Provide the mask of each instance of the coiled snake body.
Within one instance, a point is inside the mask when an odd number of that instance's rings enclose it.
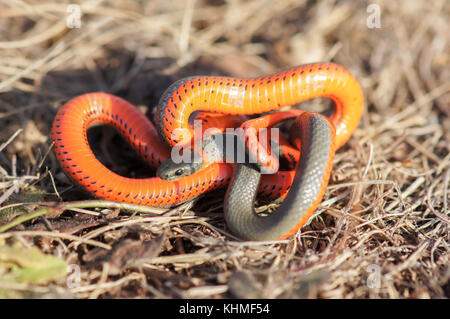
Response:
[[[176,82],[165,91],[157,107],[156,129],[148,119],[129,103],[120,98],[104,93],[90,93],[72,99],[61,108],[55,118],[52,130],[55,154],[66,172],[81,185],[96,196],[115,201],[163,207],[171,206],[196,197],[207,191],[228,185],[233,175],[232,186],[228,189],[225,207],[227,224],[234,233],[246,239],[266,239],[285,238],[294,233],[308,219],[321,199],[327,184],[334,152],[346,142],[359,123],[363,106],[363,96],[358,81],[344,68],[332,63],[316,63],[295,68],[271,76],[249,79],[204,76],[187,78]],[[227,163],[210,163],[185,172],[181,178],[169,181],[158,178],[134,179],[119,176],[108,169],[96,159],[88,144],[86,133],[89,126],[98,122],[112,125],[126,138],[141,157],[152,166],[157,167],[170,160],[169,146],[192,144],[192,140],[173,132],[180,129],[193,133],[190,117],[194,112],[199,111],[228,114],[236,117],[222,116],[208,127],[216,126],[222,132],[226,125],[239,126],[239,115],[264,113],[317,97],[328,97],[334,102],[334,112],[329,119],[316,114],[306,113],[295,121],[298,134],[296,143],[302,145],[299,163],[294,171],[281,171],[271,175],[263,175],[259,188],[260,195],[276,198],[286,198],[280,209],[268,218],[255,216],[253,209],[254,194],[259,180],[259,173],[249,165],[239,165],[235,168]],[[244,221],[238,217],[244,205],[248,216],[252,215],[255,219]],[[307,200],[298,194],[308,191]],[[279,223],[292,225],[281,227]],[[262,223],[254,221],[265,219]],[[269,161],[259,165],[268,165]],[[245,206],[241,199],[247,201]],[[250,149],[250,153],[257,151]],[[242,193],[247,189],[249,193]]]

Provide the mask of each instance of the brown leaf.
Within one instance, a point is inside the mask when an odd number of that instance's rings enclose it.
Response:
[[[251,273],[246,272],[242,271],[238,271],[233,274],[230,278],[228,284],[229,288],[229,292],[236,298],[243,299],[252,299],[263,298],[262,293],[263,287]]]
[[[89,262],[87,266],[91,268],[103,263],[108,263],[109,267],[109,275],[117,275],[128,268],[135,267],[153,258],[158,256],[162,249],[165,239],[165,233],[149,241],[139,241],[128,239],[122,241],[113,246],[112,250],[103,255],[99,252],[93,256],[93,261]],[[90,258],[86,256],[85,260]]]

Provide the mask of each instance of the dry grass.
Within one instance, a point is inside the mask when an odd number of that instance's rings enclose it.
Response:
[[[17,226],[0,234],[0,239],[13,238],[26,246],[36,245],[44,252],[81,266],[81,287],[68,288],[64,279],[49,286],[27,285],[10,288],[35,296],[71,296],[79,298],[114,297],[187,298],[448,298],[450,294],[449,276],[450,82],[450,45],[449,36],[450,6],[448,1],[376,1],[381,11],[381,28],[367,28],[368,2],[364,1],[248,0],[126,1],[122,0],[74,1],[81,4],[81,28],[66,28],[67,5],[62,2],[3,0],[0,5],[0,120],[1,125],[0,180],[1,227],[15,220]],[[81,93],[102,90],[119,95],[151,112],[163,90],[176,79],[193,74],[217,74],[246,77],[266,74],[300,64],[330,60],[345,66],[359,79],[366,97],[366,109],[359,128],[347,145],[337,154],[328,192],[317,215],[293,240],[267,243],[241,242],[227,234],[222,212],[223,191],[167,212],[130,208],[126,210],[99,203],[68,207],[60,206],[44,216],[17,222],[14,214],[43,212],[44,202],[84,200],[90,197],[68,182],[53,156],[49,134],[54,115],[63,102]],[[148,170],[111,130],[97,129],[92,132],[93,145],[104,161],[121,173],[130,176],[142,176]],[[378,270],[380,275],[377,288],[375,278]],[[315,101],[307,106],[323,105]]]

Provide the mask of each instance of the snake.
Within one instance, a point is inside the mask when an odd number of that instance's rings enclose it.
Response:
[[[156,177],[138,179],[123,177],[111,171],[95,158],[87,139],[87,129],[93,125],[101,123],[110,125],[123,135],[144,161],[154,167],[171,167],[170,147],[192,145],[194,132],[192,116],[199,112],[227,114],[217,122],[223,124],[229,116],[265,113],[318,97],[329,97],[334,103],[334,111],[329,120],[335,127],[334,150],[344,145],[358,125],[362,113],[363,97],[359,84],[346,68],[332,63],[316,63],[297,67],[269,76],[248,79],[213,76],[198,76],[181,79],[170,86],[163,94],[157,106],[155,125],[135,107],[125,100],[107,93],[97,92],[81,95],[67,102],[58,112],[54,120],[51,134],[57,159],[69,176],[95,196],[115,201],[159,207],[170,207],[199,196],[208,191],[229,185],[237,166],[204,160],[208,165],[185,166],[172,172],[177,176],[172,180],[166,175],[167,180]],[[298,188],[295,182],[299,173],[297,169],[289,171],[279,171],[275,174],[263,175],[258,190],[261,195],[271,198],[286,198]],[[233,219],[226,218],[231,230]],[[232,185],[241,180],[234,178]],[[181,131],[189,134],[173,134]],[[310,153],[304,147],[301,152]],[[319,197],[320,192],[311,196]]]

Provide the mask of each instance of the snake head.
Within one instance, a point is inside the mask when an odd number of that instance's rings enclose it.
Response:
[[[161,165],[157,170],[157,176],[162,179],[168,181],[173,181],[186,176],[192,175],[203,167],[202,162],[198,163],[197,162],[187,163],[184,162],[176,163],[170,158],[167,158]]]

